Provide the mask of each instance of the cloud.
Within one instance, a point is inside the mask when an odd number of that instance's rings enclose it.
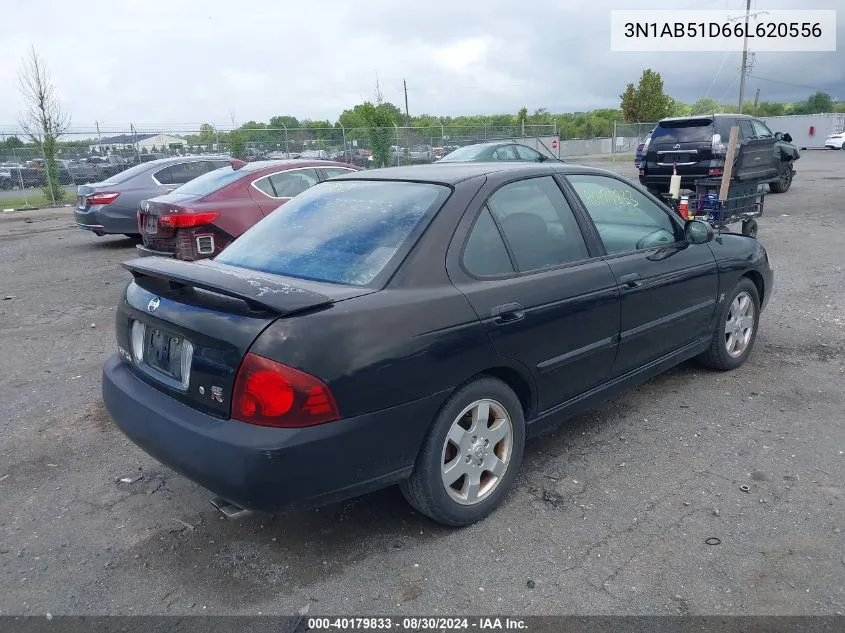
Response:
[[[626,82],[635,81],[646,66],[661,72],[667,92],[688,102],[706,94],[727,102],[737,99],[739,54],[703,54],[613,53],[609,45],[610,9],[630,6],[628,0],[536,0],[530,4],[505,0],[432,0],[416,5],[388,0],[325,0],[315,3],[256,0],[238,5],[226,0],[87,0],[84,30],[68,26],[63,0],[16,3],[15,19],[0,22],[5,62],[0,68],[0,125],[15,125],[22,106],[17,84],[19,61],[33,44],[47,61],[63,104],[78,128],[93,129],[95,121],[111,130],[152,127],[196,129],[203,121],[228,126],[232,110],[238,123],[284,114],[305,118],[335,120],[341,111],[374,96],[377,78],[386,99],[404,106],[403,80],[407,81],[410,112],[449,115],[515,112],[522,106],[560,112],[617,106]],[[747,94],[761,88],[761,100],[801,100],[820,87],[845,100],[845,27],[839,29],[840,51],[833,53],[760,53],[755,56]],[[728,8],[742,13],[744,0],[652,0],[648,8]],[[829,8],[830,0],[766,0],[766,8]]]

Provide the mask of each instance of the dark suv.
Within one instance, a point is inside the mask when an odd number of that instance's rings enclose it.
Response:
[[[722,176],[731,127],[739,127],[737,161],[734,165],[732,177],[741,181],[753,180],[769,183],[771,192],[782,193],[789,189],[794,173],[793,162],[799,158],[798,149],[793,146],[789,135],[775,134],[761,121],[748,115],[734,114],[717,114],[713,115],[664,119],[657,126],[645,144],[639,178],[641,184],[656,193],[666,193],[674,170],[681,175],[681,189],[694,189],[696,179]]]

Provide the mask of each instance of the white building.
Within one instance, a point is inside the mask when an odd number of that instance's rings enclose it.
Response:
[[[101,153],[124,149],[152,152],[171,149],[183,149],[187,146],[184,138],[167,134],[124,134],[116,136],[100,138],[96,144],[89,146],[89,151],[97,151]]]

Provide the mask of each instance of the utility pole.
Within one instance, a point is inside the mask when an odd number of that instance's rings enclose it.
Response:
[[[743,45],[741,69],[740,87],[739,94],[739,113],[743,113],[743,105],[747,68],[748,46],[748,29],[751,5],[751,0],[746,0],[746,4],[745,25]]]
[[[405,100],[405,105],[406,119],[410,120],[409,119],[408,95],[407,88],[407,84],[405,80],[403,79],[404,96]]]
[[[754,101],[754,109],[753,111],[755,116],[757,115],[757,111],[760,93],[760,88],[757,88]]]
[[[405,102],[406,124],[405,122],[406,127],[405,130],[406,150],[409,155],[410,149],[409,135],[410,133],[410,123],[408,101],[407,84],[405,79],[403,79],[403,85]]]
[[[95,125],[97,133],[98,141],[98,153],[102,155],[102,148],[100,131],[98,123],[98,121],[95,121]]]

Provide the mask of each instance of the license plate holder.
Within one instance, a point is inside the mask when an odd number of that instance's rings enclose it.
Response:
[[[146,362],[154,369],[178,381],[182,380],[181,371],[182,351],[183,339],[154,328],[147,327],[147,335],[145,357]]]
[[[148,214],[144,216],[144,229],[146,233],[151,234],[157,234],[158,230],[158,217],[153,215]]]

